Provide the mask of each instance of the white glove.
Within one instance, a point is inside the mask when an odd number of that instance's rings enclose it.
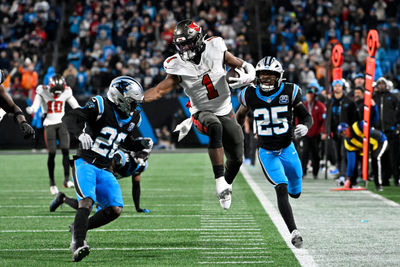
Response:
[[[254,67],[250,64],[246,62],[243,62],[242,69],[237,68],[236,71],[239,75],[239,77],[229,77],[229,82],[234,82],[229,84],[231,88],[235,89],[243,87],[251,83],[255,78],[255,71]]]
[[[82,145],[82,148],[85,150],[87,150],[91,148],[93,141],[91,137],[89,137],[91,136],[85,133],[82,133],[78,138]]]
[[[307,134],[308,130],[307,126],[306,126],[302,124],[298,124],[295,129],[294,132],[296,138],[305,136]]]
[[[29,106],[27,107],[26,108],[26,112],[29,114],[33,114],[33,108]]]

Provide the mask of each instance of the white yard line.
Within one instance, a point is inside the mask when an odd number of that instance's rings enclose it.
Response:
[[[256,195],[264,209],[267,213],[275,225],[288,246],[296,257],[301,265],[307,267],[318,266],[311,255],[310,255],[306,249],[298,249],[293,246],[289,238],[290,234],[288,232],[286,225],[283,220],[280,214],[269,200],[265,195],[261,189],[253,179],[246,169],[243,166],[241,169],[242,174],[254,193]]]

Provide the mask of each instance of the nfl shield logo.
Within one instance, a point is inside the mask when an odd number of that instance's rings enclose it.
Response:
[[[130,132],[134,129],[135,125],[136,124],[131,122],[128,128],[129,133]]]
[[[279,103],[282,104],[287,104],[289,103],[289,99],[288,95],[281,95],[279,99]]]

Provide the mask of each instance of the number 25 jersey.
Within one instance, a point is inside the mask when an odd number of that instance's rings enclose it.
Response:
[[[302,102],[301,88],[295,84],[282,82],[279,88],[271,91],[267,93],[262,91],[260,87],[249,86],[242,90],[239,96],[240,103],[252,111],[254,116],[254,131],[258,137],[258,146],[268,150],[278,150],[289,146],[293,139],[293,108],[300,102]]]
[[[226,73],[224,63],[224,57],[227,50],[224,40],[220,37],[210,37],[204,41],[205,48],[201,55],[200,63],[196,64],[190,61],[186,61],[182,60],[178,53],[164,60],[164,69],[169,74],[180,76],[180,84],[183,88],[185,93],[190,99],[191,105],[190,112],[193,114],[199,111],[210,111],[219,116],[227,115],[232,110],[232,106],[230,96],[230,89],[225,79]]]

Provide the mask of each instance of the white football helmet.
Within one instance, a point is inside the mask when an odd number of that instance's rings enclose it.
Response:
[[[138,106],[142,103],[144,98],[144,94],[143,89],[140,83],[131,77],[127,76],[119,76],[111,81],[107,94],[107,98],[112,102],[124,113],[128,116],[134,112]]]
[[[283,75],[284,71],[282,65],[275,57],[267,56],[260,60],[257,64],[255,69],[256,71],[256,77],[257,81],[260,85],[260,88],[265,91],[269,91],[274,89],[275,88],[279,87],[283,79]],[[259,75],[261,71],[268,71],[272,72],[277,75],[277,79],[274,84],[275,85],[268,85],[261,83],[260,78],[259,80]]]

